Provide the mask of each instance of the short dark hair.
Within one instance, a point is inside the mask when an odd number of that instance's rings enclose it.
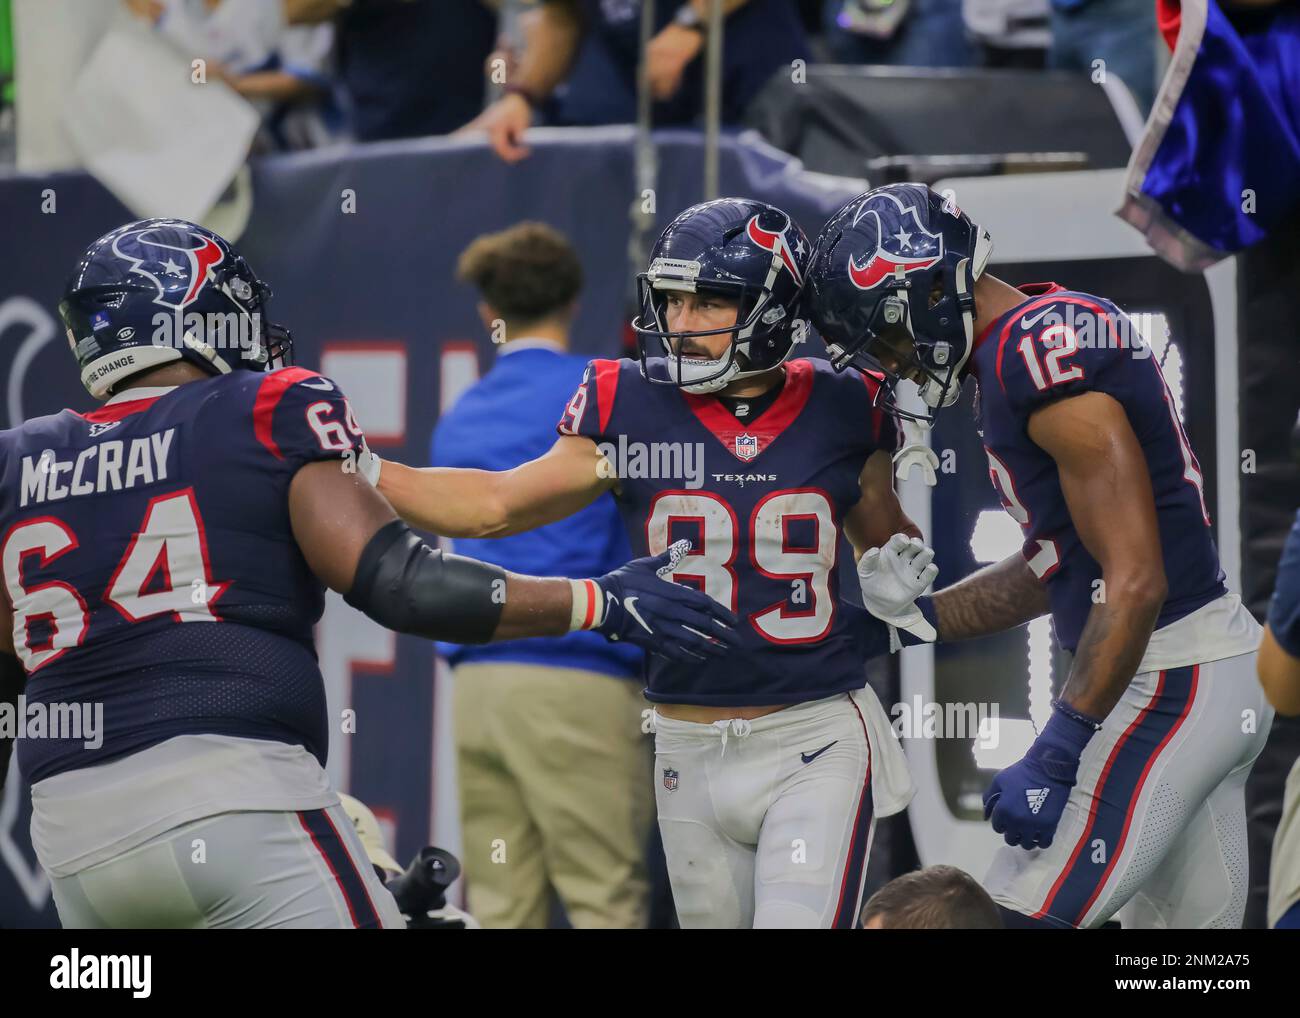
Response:
[[[872,895],[862,910],[861,921],[864,926],[879,915],[883,929],[1004,929],[997,906],[987,892],[967,872],[949,865],[936,865],[903,875],[891,881]]]
[[[479,236],[460,254],[456,278],[474,286],[487,304],[507,321],[516,325],[525,325],[541,321],[569,309],[581,291],[583,280],[581,264],[573,247],[561,232],[542,222],[524,221],[499,232]]]

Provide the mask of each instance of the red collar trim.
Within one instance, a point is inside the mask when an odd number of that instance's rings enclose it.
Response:
[[[71,412],[87,421],[94,423],[102,423],[119,421],[131,415],[145,411],[162,397],[156,396],[143,399],[124,401],[105,405],[93,411],[83,414],[76,411]]]
[[[814,378],[814,370],[811,362],[802,359],[787,362],[784,387],[774,402],[756,420],[741,424],[715,396],[683,393],[688,406],[699,420],[732,455],[742,462],[750,462],[766,450],[802,412],[810,396]],[[742,437],[754,438],[756,445],[744,445],[747,455],[741,455],[737,440]]]

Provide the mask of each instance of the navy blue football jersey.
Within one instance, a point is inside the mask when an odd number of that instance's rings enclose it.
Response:
[[[796,703],[826,697],[865,685],[864,660],[888,648],[887,629],[860,607],[852,550],[840,527],[845,514],[860,498],[859,478],[868,457],[880,448],[893,453],[897,435],[892,420],[874,405],[874,382],[855,372],[837,374],[824,362],[800,359],[787,362],[784,385],[776,399],[753,420],[740,421],[717,398],[645,382],[635,360],[593,360],[556,429],[562,434],[591,437],[604,452],[619,479],[616,499],[636,555],[657,554],[677,539],[688,538],[693,547],[670,578],[702,590],[737,613],[742,621],[742,648],[696,667],[646,656],[647,697],[653,701],[728,706]],[[852,591],[856,605],[841,600],[841,589]]]
[[[312,629],[323,609],[323,587],[310,571],[292,535],[287,495],[295,471],[310,462],[356,454],[363,437],[342,391],[330,380],[299,367],[262,374],[242,370],[168,389],[133,389],[88,415],[66,410],[0,434],[0,525],[3,578],[14,615],[14,644],[27,672],[28,703],[103,703],[103,744],[87,749],[80,740],[26,739],[19,742],[19,765],[31,781],[117,758],[183,734],[220,734],[301,744],[324,763],[328,742],[323,684],[313,648]]]
[[[1226,593],[1204,497],[1203,477],[1158,364],[1133,325],[1113,303],[1091,295],[1068,291],[1057,284],[1034,284],[1019,288],[1033,298],[994,321],[978,336],[971,360],[980,385],[979,417],[992,479],[1007,512],[1021,525],[1025,540],[1022,552],[1036,575],[1048,585],[1057,642],[1074,651],[1090,610],[1101,568],[1079,540],[1061,489],[1055,460],[1028,437],[1028,420],[1035,410],[1053,401],[1091,391],[1105,393],[1122,405],[1147,460],[1155,502],[1169,593],[1155,627],[1169,625]]]

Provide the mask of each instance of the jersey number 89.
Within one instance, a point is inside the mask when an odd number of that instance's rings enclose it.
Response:
[[[797,489],[769,493],[756,504],[746,524],[752,566],[763,576],[786,585],[790,594],[748,615],[751,625],[768,641],[781,644],[815,642],[824,638],[831,629],[836,606],[830,580],[835,566],[838,528],[831,499],[818,489]],[[646,522],[649,555],[659,554],[667,548],[674,523],[689,522],[698,527],[698,540],[670,578],[690,581],[714,599],[736,611],[738,602],[738,583],[735,562],[740,546],[740,524],[733,508],[722,497],[706,492],[664,491],[656,496]],[[812,537],[807,545],[793,543],[789,525],[796,520],[809,521]]]

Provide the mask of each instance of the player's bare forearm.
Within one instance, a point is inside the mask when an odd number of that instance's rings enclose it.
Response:
[[[506,510],[498,487],[499,476],[496,472],[474,469],[446,468],[415,468],[385,459],[379,479],[378,489],[403,519],[421,529],[452,538],[501,536],[507,529]]]
[[[411,532],[393,533],[393,528],[406,528],[395,520],[392,507],[358,473],[343,470],[337,462],[322,461],[301,467],[290,486],[289,508],[294,536],[309,566],[322,582],[346,596],[357,607],[393,630],[446,639],[462,625],[475,629],[477,642],[562,635],[570,630],[573,588],[568,580],[517,575],[458,556],[443,556],[424,547]]]
[[[1137,671],[1164,599],[1155,600],[1144,591],[1118,592],[1108,590],[1107,600],[1092,607],[1077,646],[1070,675],[1060,697],[1078,710],[1092,717],[1105,718],[1122,696]]]
[[[507,574],[506,590],[501,618],[492,636],[492,642],[542,636],[559,636],[569,632],[572,600],[571,584],[565,579],[528,577],[516,574]]]
[[[385,461],[380,472],[379,489],[403,518],[424,529],[449,537],[502,537],[531,530],[565,518],[581,510],[618,482],[593,440],[578,436],[561,436],[545,455],[509,470],[499,472],[453,468],[431,468],[417,469]]]
[[[869,548],[882,547],[894,533],[903,533],[910,537],[924,538],[921,531],[903,510],[893,485],[893,467],[891,455],[881,449],[869,457],[860,475],[861,498],[845,516],[844,529],[858,559]]]
[[[1137,670],[1167,594],[1161,541],[1147,461],[1123,407],[1113,397],[1094,390],[1047,405],[1029,417],[1028,436],[1054,458],[1063,496],[1082,544],[1101,568],[1100,584],[1094,584],[1091,606],[1061,698],[1078,710],[1095,718],[1104,718],[1118,701]]]
[[[1048,612],[1050,605],[1047,589],[1034,574],[1021,554],[1015,553],[1002,561],[983,568],[960,581],[935,593],[933,599],[940,639],[946,642],[985,636],[1020,626]]]

